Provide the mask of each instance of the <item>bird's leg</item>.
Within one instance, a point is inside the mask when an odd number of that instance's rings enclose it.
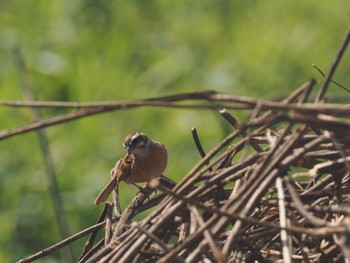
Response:
[[[151,193],[153,190],[154,189],[149,188],[147,184],[145,187],[141,187],[135,183],[131,183],[131,184],[139,189],[139,191],[146,195],[147,195],[147,199],[150,199],[150,197],[149,197]]]
[[[155,188],[154,185],[152,182],[147,182],[147,183],[145,187],[146,188],[150,190],[150,191],[154,191],[156,197],[157,193],[157,185]],[[155,180],[157,179],[152,179]]]
[[[143,189],[143,188],[135,183],[130,183],[137,188],[138,188],[139,191],[142,191]]]

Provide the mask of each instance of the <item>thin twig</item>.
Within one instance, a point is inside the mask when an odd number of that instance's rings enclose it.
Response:
[[[194,139],[195,144],[199,153],[202,158],[206,157],[204,156],[206,155],[201,143],[198,135],[197,130],[196,128],[192,128],[191,130],[193,139]],[[209,169],[207,170],[212,171],[212,168],[210,167],[207,168]],[[209,163],[209,161],[207,161],[206,164],[207,166]]]
[[[329,84],[334,74],[339,63],[345,52],[350,41],[350,28],[349,28],[346,35],[336,56],[328,73],[318,94],[317,93],[316,102],[320,102],[323,98],[323,97],[327,90]]]
[[[97,229],[103,228],[105,226],[106,222],[107,221],[102,221],[104,222],[99,223],[88,228],[68,238],[63,240],[56,244],[50,247],[44,249],[26,258],[19,260],[18,263],[22,263],[31,262],[43,257],[44,257],[53,253],[59,249],[66,246],[71,243],[79,239],[88,234],[93,232]],[[119,219],[114,217],[113,222],[115,222]]]
[[[95,229],[97,230],[93,231],[89,238],[86,242],[83,249],[83,252],[82,252],[80,257],[79,260],[83,258],[88,252],[89,251],[90,251],[92,247],[96,237],[99,229]],[[103,222],[106,217],[107,213],[107,204],[106,204],[103,209],[101,214],[96,224]]]
[[[106,219],[105,232],[105,246],[106,246],[110,243],[112,234],[112,212],[113,208],[111,204],[110,203],[106,203],[107,213]]]
[[[304,208],[302,203],[298,197],[296,192],[291,183],[292,181],[293,180],[288,177],[286,177],[285,180],[288,191],[296,207],[296,208],[303,217],[310,223],[316,226],[322,227],[323,226],[333,226],[333,224],[329,223],[324,220],[318,218],[312,215]]]
[[[82,257],[79,259],[79,263],[83,263],[85,262],[101,248],[105,243],[105,242],[104,238],[103,238]]]
[[[330,82],[334,83],[336,85],[341,88],[350,93],[350,89],[349,89],[343,85],[333,80],[330,80]],[[317,65],[313,64],[312,63],[312,67],[313,67],[325,78],[326,76],[325,75],[322,71]]]

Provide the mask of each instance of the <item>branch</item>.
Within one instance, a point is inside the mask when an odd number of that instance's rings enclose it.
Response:
[[[58,243],[50,247],[44,249],[26,258],[19,260],[18,263],[22,263],[31,262],[40,258],[44,257],[53,253],[59,249],[66,246],[71,243],[95,231],[96,230],[104,227],[106,223],[106,221],[102,222],[94,225]],[[112,219],[113,222],[117,222],[119,218],[117,217]]]

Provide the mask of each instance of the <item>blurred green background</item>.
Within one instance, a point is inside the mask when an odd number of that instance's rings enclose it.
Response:
[[[153,1],[33,0],[11,1],[1,0],[0,5],[0,100],[24,100],[20,74],[15,63],[13,48],[19,47],[26,63],[31,84],[38,100],[86,101],[130,100],[193,91],[213,90],[261,98],[275,98],[287,95],[311,77],[322,78],[310,65],[314,63],[327,72],[349,25],[350,9],[348,1],[251,1],[178,1]],[[205,149],[208,150],[232,130],[215,111],[185,110],[153,108],[140,108],[98,115],[46,129],[60,192],[62,196],[64,213],[70,235],[95,223],[102,209],[93,205],[94,198],[109,179],[109,172],[116,160],[126,154],[121,143],[130,131],[141,131],[166,144],[170,155],[170,162],[165,174],[178,182],[199,159],[190,134],[191,127],[197,128]],[[12,262],[40,250],[61,240],[50,197],[44,163],[36,133],[32,132],[0,141],[0,262]],[[30,110],[0,107],[0,129],[5,130],[30,123],[32,119]],[[335,76],[335,80],[350,86],[348,51]],[[124,184],[120,188],[124,208],[130,201],[137,190]],[[44,119],[68,112],[68,110],[42,110]],[[76,260],[81,251],[84,240],[73,244],[72,249]],[[39,262],[63,262],[59,252]],[[332,85],[331,91],[335,96],[346,97],[350,95]],[[244,120],[244,114],[231,112]]]

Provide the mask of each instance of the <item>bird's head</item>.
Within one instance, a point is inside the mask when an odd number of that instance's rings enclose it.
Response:
[[[138,132],[133,132],[126,137],[123,143],[123,145],[127,150],[129,154],[137,152],[139,150],[141,150],[145,148],[149,141],[149,139],[145,134]]]

